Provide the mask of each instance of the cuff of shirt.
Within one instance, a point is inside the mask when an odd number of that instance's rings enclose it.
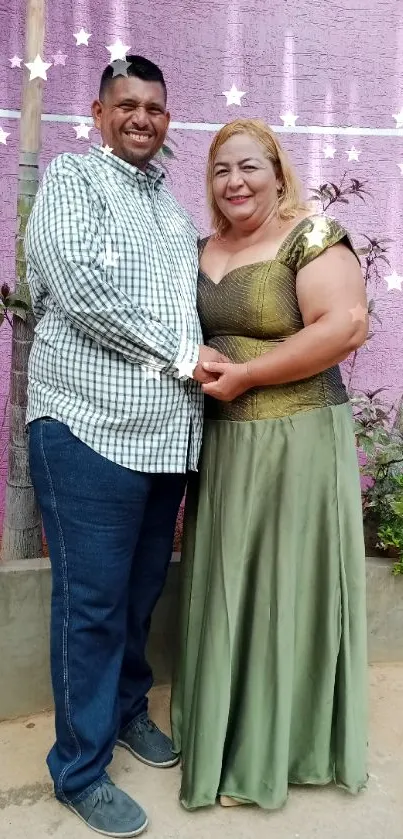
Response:
[[[180,379],[187,378],[192,378],[194,370],[197,365],[199,357],[199,345],[192,342],[186,341],[181,344],[178,355],[173,364],[173,371],[175,376]]]

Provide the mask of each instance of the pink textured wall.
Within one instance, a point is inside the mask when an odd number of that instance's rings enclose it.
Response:
[[[392,270],[403,275],[402,221],[401,217],[402,177],[398,164],[403,162],[403,134],[392,115],[403,109],[403,0],[337,0],[253,0],[253,4],[237,0],[136,0],[80,0],[74,3],[54,0],[49,5],[44,57],[48,62],[59,49],[67,55],[66,66],[50,67],[44,93],[44,113],[86,116],[97,88],[100,74],[110,55],[105,48],[119,37],[126,45],[161,64],[166,76],[173,120],[182,123],[221,123],[238,116],[263,117],[273,126],[283,125],[280,115],[289,109],[298,115],[297,130],[281,135],[307,188],[325,180],[337,181],[343,173],[368,181],[373,197],[365,205],[357,200],[336,215],[346,222],[358,244],[362,232],[390,236],[394,241],[390,251]],[[383,275],[376,290],[377,309],[383,321],[367,352],[361,352],[354,384],[368,389],[388,385],[393,399],[403,390],[403,340],[402,336],[403,292],[389,290]],[[209,227],[204,206],[204,166],[212,130],[185,130],[183,126],[172,131],[177,158],[170,167],[171,187],[204,231]],[[18,122],[0,113],[0,127],[10,134],[6,145],[0,145],[1,281],[13,282]],[[23,1],[0,0],[0,109],[19,109],[21,71],[11,68],[9,57],[23,54]],[[89,142],[77,139],[71,123],[44,122],[42,165],[62,151],[85,151]],[[0,331],[0,423],[8,386],[9,358],[9,336],[5,325]],[[0,432],[0,515],[3,507],[7,433],[7,421]],[[370,134],[348,136],[319,133],[322,126],[370,128]],[[227,105],[222,92],[234,84],[245,93],[240,107]],[[77,47],[73,34],[83,28],[92,34],[88,46]],[[334,159],[324,158],[325,143],[332,143],[336,149]],[[349,162],[347,152],[353,144],[360,152],[359,160]],[[90,139],[98,140],[95,130]],[[385,264],[385,275],[392,273]]]

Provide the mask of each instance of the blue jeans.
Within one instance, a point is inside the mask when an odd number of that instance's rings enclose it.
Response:
[[[51,669],[55,706],[56,742],[48,756],[48,766],[54,782],[56,796],[64,801],[80,801],[95,789],[104,778],[119,733],[139,714],[147,710],[147,694],[152,684],[152,672],[144,656],[152,611],[162,591],[171,555],[176,517],[185,488],[186,476],[135,472],[109,461],[78,440],[65,424],[45,417],[29,425],[31,476],[42,514],[52,566],[51,641]]]

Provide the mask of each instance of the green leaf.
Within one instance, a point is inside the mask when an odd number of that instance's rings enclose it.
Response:
[[[4,316],[4,311],[0,310],[0,326],[1,326],[4,320],[5,314]]]
[[[173,151],[168,145],[164,144],[160,150],[160,155],[165,158],[171,159],[175,158],[175,155]]]
[[[8,306],[8,311],[10,312],[24,321],[26,321],[27,315],[27,308],[29,311],[29,307],[25,308],[23,308],[20,306],[14,305],[16,306]]]
[[[374,447],[374,442],[368,437],[364,437],[361,441],[361,445],[363,450],[365,454],[370,454],[374,451],[375,445]]]
[[[26,311],[30,311],[31,307],[30,306],[25,299],[15,292],[10,295],[7,302],[7,306],[11,311],[13,307],[17,307]]]

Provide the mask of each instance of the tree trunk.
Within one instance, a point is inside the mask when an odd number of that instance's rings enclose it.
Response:
[[[395,418],[394,422],[394,426],[400,433],[403,437],[403,395],[401,397],[398,404]]]
[[[27,437],[25,429],[25,418],[27,399],[27,365],[34,334],[34,317],[29,312],[25,321],[13,316],[10,398],[11,414],[10,421],[9,462],[6,492],[6,507],[1,556],[3,561],[36,557],[42,555],[42,528],[40,515],[29,473]],[[28,218],[33,205],[39,182],[38,160],[40,147],[42,98],[43,80],[37,79],[30,82],[28,72],[25,67],[22,100],[20,131],[20,151],[18,177],[17,219],[16,242],[16,282],[19,294],[29,302],[29,290],[26,280],[26,267],[23,243]],[[25,62],[33,61],[38,54],[43,58],[45,19],[45,0],[26,0],[26,33]]]

